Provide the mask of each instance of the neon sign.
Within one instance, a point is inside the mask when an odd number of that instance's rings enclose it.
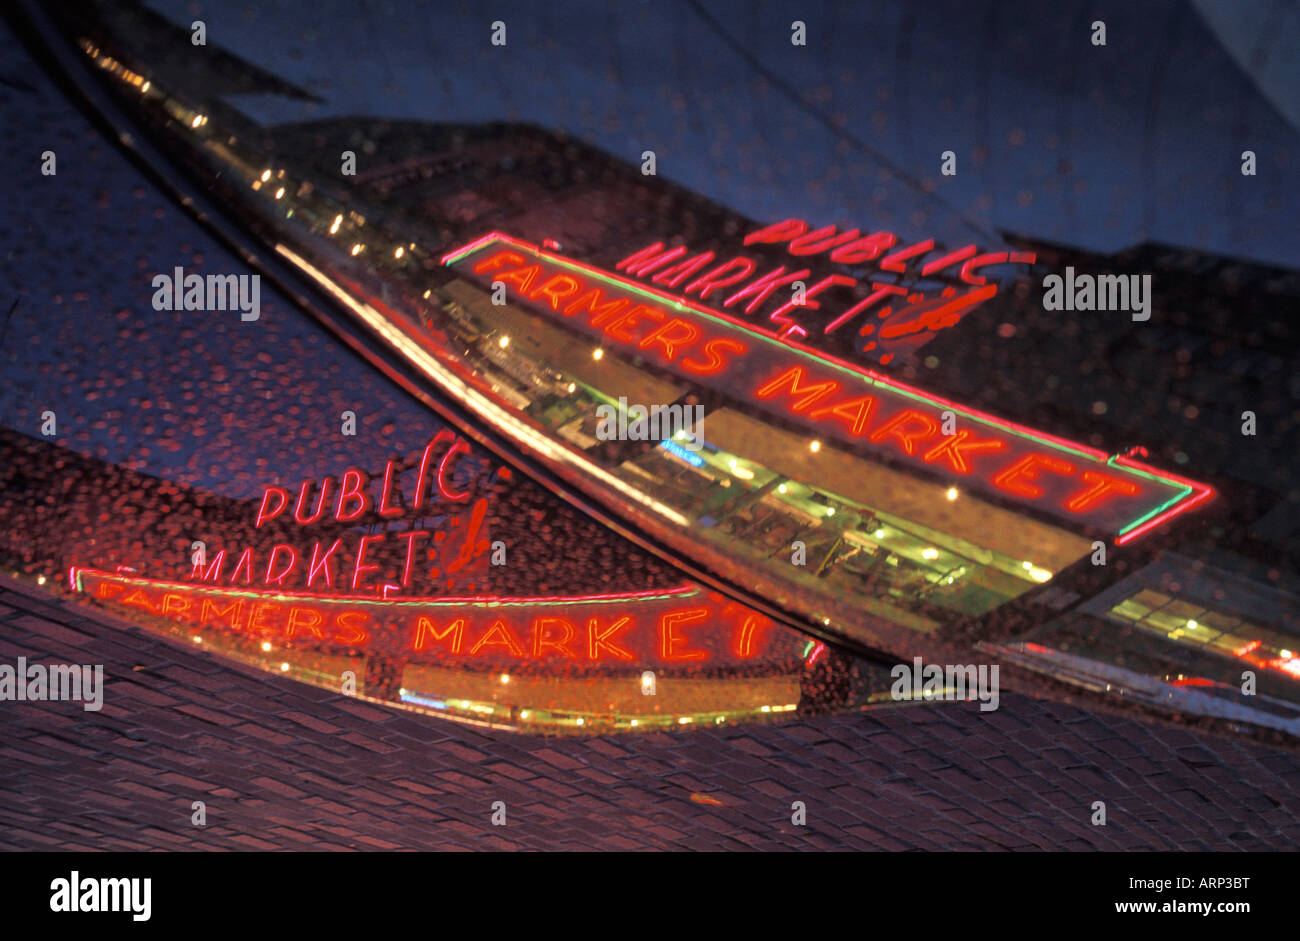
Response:
[[[801,296],[794,296],[767,313],[767,319],[778,326],[781,337],[808,338],[810,331],[821,335],[856,334],[856,349],[887,365],[901,349],[916,349],[939,331],[956,325],[968,312],[996,295],[997,287],[977,271],[1004,264],[1034,264],[1034,252],[980,252],[974,243],[944,253],[920,265],[921,259],[936,248],[932,238],[899,248],[899,237],[886,231],[864,235],[856,228],[839,233],[833,224],[812,231],[804,220],[790,219],[748,233],[742,245],[783,245],[796,263],[790,272],[784,264],[755,277],[760,264],[742,253],[718,264],[714,251],[691,254],[685,246],[669,248],[659,241],[617,262],[616,270],[677,291],[682,296],[712,302],[716,308],[757,316],[778,290],[802,284]],[[857,278],[835,272],[809,284],[814,269],[798,266],[817,254],[827,256],[831,262],[859,267],[874,263],[878,271],[898,278],[871,281],[866,290]],[[949,282],[933,295],[905,286],[905,280],[937,281],[943,271],[953,272],[964,290]],[[791,316],[822,309],[824,293],[841,298],[816,326],[806,316],[802,325]],[[912,263],[920,264],[919,276]]]
[[[474,664],[564,662],[586,666],[642,664],[670,666],[736,665],[772,656],[792,656],[797,639],[761,615],[689,585],[665,590],[574,596],[513,597],[459,596],[381,600],[371,596],[232,589],[75,567],[70,572],[71,587],[94,598],[186,628],[208,628],[253,642],[366,651],[417,660]]]
[[[194,581],[232,586],[334,588],[381,593],[409,591],[418,579],[451,584],[484,558],[490,544],[487,534],[489,499],[474,492],[489,489],[494,480],[510,480],[511,472],[504,466],[470,484],[455,482],[460,460],[471,451],[468,444],[446,429],[437,433],[424,449],[412,482],[407,483],[409,498],[403,495],[399,461],[388,460],[381,478],[372,479],[364,471],[349,467],[338,479],[305,480],[292,490],[276,485],[265,486],[253,524],[256,530],[277,519],[305,529],[331,530],[309,546],[277,543],[269,547],[220,548],[209,558],[196,559],[189,576]],[[340,524],[354,525],[376,520],[388,523],[404,515],[442,518],[437,529],[414,529],[371,533],[331,539]]]
[[[1036,431],[932,395],[808,347],[787,331],[774,331],[496,232],[444,257],[444,264],[483,283],[500,282],[516,300],[591,337],[597,344],[615,347],[728,397],[741,397],[747,410],[758,409],[850,447],[917,468],[998,499],[1021,504],[1073,525],[1112,535],[1122,543],[1210,498],[1213,489],[1131,460]],[[715,269],[689,277],[705,267],[705,262],[664,279],[666,286],[695,287],[701,296],[719,286],[724,274]],[[762,237],[790,239],[793,250],[809,251],[834,235],[822,234],[817,242],[800,241],[793,226]],[[964,253],[963,270],[973,279],[976,263],[995,264],[988,257]],[[868,252],[871,246],[857,238],[836,245],[845,251]],[[762,301],[766,285],[747,294],[754,301]],[[902,259],[888,255],[881,264],[901,265]],[[728,263],[739,273],[750,269]]]

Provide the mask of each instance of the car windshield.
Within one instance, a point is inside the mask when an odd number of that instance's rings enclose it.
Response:
[[[1280,313],[1300,292],[1290,194],[1265,197],[1249,232],[1208,231],[1208,210],[1139,199],[1153,170],[1121,169],[1104,212],[1058,156],[1062,136],[1041,114],[985,114],[983,139],[934,148],[949,114],[974,106],[939,63],[895,63],[936,90],[897,103],[910,84],[857,55],[872,14],[815,62],[781,29],[748,36],[740,18],[688,2],[668,10],[523,7],[491,22],[449,16],[427,51],[401,23],[331,6],[310,26],[245,6],[246,29],[210,34],[185,3],[73,4],[46,12],[42,34],[95,113],[197,220],[193,242],[116,252],[117,280],[52,299],[46,316],[9,312],[16,423],[4,432],[7,560],[150,628],[315,683],[459,721],[555,734],[766,720],[799,710],[860,709],[889,699],[891,664],[999,658],[1025,690],[1081,689],[1152,709],[1294,733],[1300,701],[1292,465],[1297,327]],[[603,17],[612,42],[579,55],[577,70],[548,69],[566,17]],[[123,229],[148,235],[150,216],[178,210],[149,196],[108,197]],[[1033,90],[1038,52],[1020,47],[1021,68],[985,102]],[[1195,162],[1171,155],[1182,188]],[[1258,690],[1242,693],[1241,670],[1257,673]],[[692,42],[672,41],[684,18]]]

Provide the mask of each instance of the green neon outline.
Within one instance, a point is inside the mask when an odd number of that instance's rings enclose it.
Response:
[[[1155,478],[1176,487],[1181,488],[1181,492],[1160,506],[1138,519],[1125,526],[1117,535],[1122,536],[1180,502],[1193,492],[1195,488],[1170,481],[1165,481],[1161,478]],[[1117,464],[1118,456],[1113,456],[1106,462],[1108,466],[1119,467],[1143,477],[1149,478],[1154,477],[1150,473],[1140,469],[1125,465]]]
[[[236,589],[198,583],[165,581],[117,573],[108,573],[91,569],[78,569],[76,590],[85,593],[81,580],[84,574],[92,574],[98,578],[141,583],[156,587],[215,592],[236,597],[306,604],[349,604],[427,607],[479,607],[489,609],[505,607],[538,607],[585,604],[605,604],[615,602],[636,603],[680,598],[685,599],[695,598],[702,592],[695,586],[690,593],[660,594],[631,597],[598,599],[560,599],[552,601],[535,601],[525,600],[501,602],[467,601],[428,601],[408,599],[363,599],[348,597],[333,598],[296,596],[279,593],[260,593],[250,588]],[[105,598],[100,600],[112,602],[119,599]]]

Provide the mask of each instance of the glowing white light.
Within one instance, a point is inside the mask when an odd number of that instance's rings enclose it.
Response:
[[[446,368],[372,306],[357,301],[323,272],[282,244],[276,244],[275,250],[291,262],[352,311],[441,387],[457,397],[482,418],[505,430],[517,440],[547,458],[568,464],[678,525],[685,526],[691,522],[683,515],[610,473],[579,452],[560,446],[484,396]]]

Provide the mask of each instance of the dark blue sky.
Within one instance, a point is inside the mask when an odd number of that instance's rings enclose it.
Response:
[[[638,165],[644,149],[656,151],[659,173],[761,221],[798,216],[920,235],[960,235],[960,220],[1108,252],[1148,239],[1298,267],[1300,135],[1274,103],[1300,101],[1300,6],[1268,0],[1145,0],[1141,2],[828,2],[824,0],[599,2],[386,3],[322,0],[304,17],[301,4],[153,0],[150,6],[186,27],[197,16],[206,19],[209,39],[324,98],[321,106],[261,97],[239,102],[248,114],[267,122],[359,114],[454,122],[519,120],[563,128]],[[1243,149],[1257,153],[1259,175],[1246,179],[1239,173]],[[949,149],[959,157],[956,177],[940,176],[940,155]],[[808,46],[795,48],[789,40],[794,19],[806,23]],[[493,20],[507,23],[507,46],[488,43]],[[887,171],[891,167],[936,190],[934,199]],[[1107,46],[1093,46],[1091,23],[1105,21]]]

